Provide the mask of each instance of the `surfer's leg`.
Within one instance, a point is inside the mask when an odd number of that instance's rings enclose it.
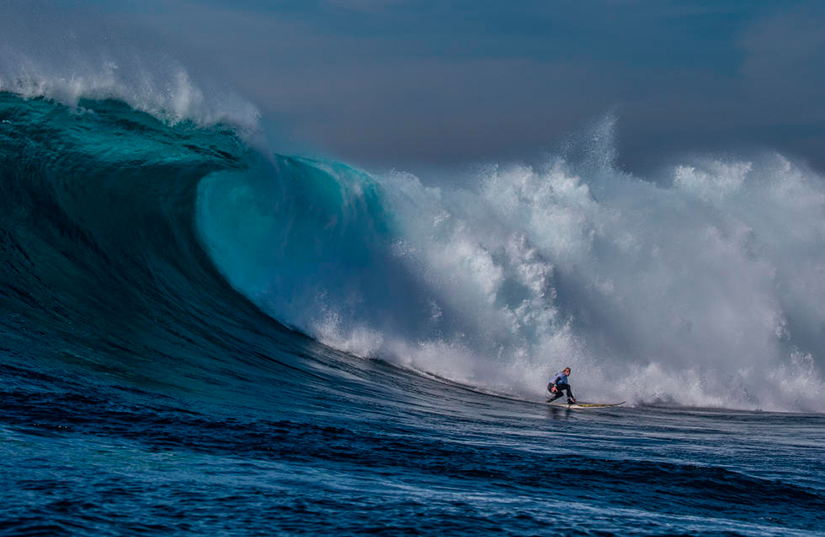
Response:
[[[569,384],[560,384],[556,386],[560,397],[562,393],[566,392],[567,398],[567,403],[571,403],[575,402],[575,398],[573,397],[571,388]]]

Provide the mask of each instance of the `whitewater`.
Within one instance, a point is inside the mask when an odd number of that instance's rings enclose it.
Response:
[[[693,156],[644,178],[620,169],[613,114],[537,163],[482,163],[467,177],[434,179],[402,171],[370,171],[323,156],[284,155],[266,144],[257,110],[242,99],[203,89],[179,65],[154,75],[108,62],[71,77],[8,55],[0,76],[0,392],[0,478],[5,483],[0,528],[7,535],[252,535],[355,534],[816,535],[825,529],[825,429],[823,383],[825,331],[825,182],[821,173],[780,154]],[[627,403],[621,407],[587,412],[547,407],[546,381],[567,365],[578,400]]]
[[[214,174],[199,184],[198,224],[207,249],[230,283],[276,319],[331,346],[364,357],[377,357],[485,389],[539,398],[547,378],[564,364],[584,372],[578,383],[587,392],[610,400],[782,411],[823,411],[822,367],[825,242],[823,178],[777,155],[764,155],[757,161],[705,159],[675,167],[657,183],[620,172],[614,164],[613,117],[588,134],[591,153],[584,162],[570,162],[562,156],[551,156],[541,166],[494,165],[477,172],[472,190],[428,185],[407,172],[372,175],[335,162],[278,156],[257,163],[252,171]]]

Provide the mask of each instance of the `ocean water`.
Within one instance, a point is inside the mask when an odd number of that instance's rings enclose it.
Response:
[[[254,108],[234,103],[223,110],[180,77],[172,94],[131,90],[129,84],[0,78],[0,475],[0,535],[420,535],[821,535],[825,530],[825,409],[822,350],[825,346],[825,182],[820,174],[777,154],[749,159],[700,157],[654,177],[635,177],[616,168],[611,117],[590,132],[585,156],[549,155],[542,165],[505,164],[479,168],[473,181],[434,183],[404,172],[370,173],[334,160],[277,154],[260,140]],[[564,366],[572,366],[571,382],[578,400],[626,404],[594,411],[551,407],[544,401],[547,380]]]

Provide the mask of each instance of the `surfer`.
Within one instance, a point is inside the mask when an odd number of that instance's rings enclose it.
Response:
[[[548,391],[554,396],[548,401],[551,402],[563,396],[565,389],[567,393],[567,403],[572,404],[576,403],[576,399],[573,396],[571,388],[568,381],[568,377],[571,373],[570,367],[566,367],[561,373],[558,373],[548,385]]]

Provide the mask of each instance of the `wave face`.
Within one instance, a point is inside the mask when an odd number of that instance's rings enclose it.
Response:
[[[0,224],[3,264],[1,280],[3,356],[35,368],[38,362],[107,378],[124,378],[143,386],[166,387],[180,392],[214,394],[214,385],[228,386],[229,378],[222,372],[238,359],[232,358],[243,341],[246,357],[264,347],[273,361],[290,354],[283,350],[296,342],[281,326],[258,312],[224,281],[200,246],[192,225],[197,184],[204,176],[223,170],[244,168],[250,149],[228,128],[201,129],[191,122],[168,124],[118,101],[80,101],[75,108],[38,98],[26,100],[8,93],[0,93]],[[289,375],[276,367],[273,381],[288,384]]]

